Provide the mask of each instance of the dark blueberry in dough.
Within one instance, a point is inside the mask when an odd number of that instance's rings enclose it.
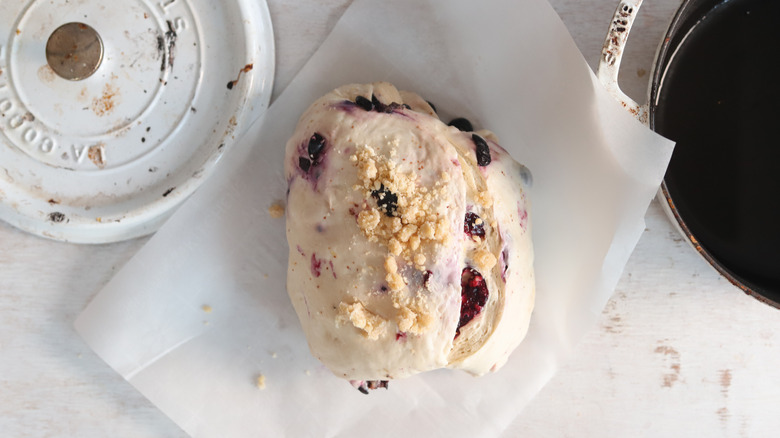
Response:
[[[370,102],[366,97],[359,96],[356,99],[355,103],[363,109],[367,111],[374,111],[387,113],[391,113],[403,107],[408,107],[408,105],[403,106],[397,102],[393,102],[389,104],[385,104],[380,101],[373,93]]]
[[[391,113],[402,108],[401,104],[400,104],[396,102],[391,103],[385,107],[384,112],[387,113]]]
[[[372,95],[372,102],[374,106],[374,110],[378,112],[383,112],[388,113],[393,111],[393,105],[401,107],[400,106],[400,105],[396,103],[392,103],[388,105],[383,103],[378,100],[375,95]]]
[[[423,287],[428,287],[428,284],[432,275],[433,274],[431,270],[426,270],[423,274]]]
[[[436,107],[432,102],[428,101],[426,101],[435,113],[437,113],[437,111]]]
[[[389,381],[385,380],[370,380],[364,382],[356,388],[363,394],[369,394],[369,390],[374,390],[379,388],[383,388],[387,389],[389,386]]]
[[[375,110],[379,112],[383,112],[385,108],[385,105],[381,102],[380,102],[376,96],[372,94],[372,96],[371,101]]]
[[[525,185],[531,187],[533,184],[533,176],[529,169],[526,166],[520,165],[520,175],[522,180]]]
[[[311,166],[311,162],[307,158],[303,157],[299,157],[299,162],[298,162],[300,169],[304,171],[304,172],[308,172]]]
[[[308,154],[310,159],[315,163],[319,157],[325,145],[325,140],[323,136],[318,133],[314,133],[310,138],[308,144]]]
[[[472,212],[467,212],[465,216],[464,227],[464,231],[467,235],[472,236],[477,236],[481,238],[485,237],[484,225],[481,221],[477,225],[477,219],[481,219],[478,215]]]
[[[370,100],[363,96],[359,96],[355,99],[355,103],[362,109],[366,111],[370,111],[373,110],[373,104]]]
[[[398,199],[397,195],[388,190],[382,184],[379,190],[372,191],[372,196],[377,200],[377,204],[380,209],[384,211],[385,215],[389,217],[394,217],[398,206]]]
[[[491,159],[490,150],[485,140],[480,136],[476,134],[472,134],[472,139],[476,146],[476,150],[477,162],[479,166],[483,167],[488,165],[491,163]]]
[[[370,380],[366,382],[367,387],[372,390],[374,389],[383,388],[387,389],[388,387],[388,381],[384,380]]]
[[[461,131],[466,132],[473,132],[473,127],[471,123],[468,119],[464,118],[455,118],[449,122],[448,126],[453,126]]]
[[[456,331],[456,338],[460,332],[460,328],[468,323],[481,312],[487,302],[489,294],[484,278],[479,272],[472,268],[467,267],[462,270],[461,283],[462,290],[461,295],[461,309],[459,322]]]
[[[411,108],[408,104],[404,103],[403,105],[402,103],[402,107],[406,109],[411,110]]]

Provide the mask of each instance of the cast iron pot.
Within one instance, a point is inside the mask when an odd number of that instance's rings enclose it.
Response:
[[[778,15],[780,2],[752,0],[683,0],[660,43],[652,69],[646,105],[637,104],[620,90],[617,81],[620,63],[631,27],[643,0],[624,0],[619,4],[611,22],[598,68],[598,77],[612,95],[643,124],[677,142],[674,155],[658,195],[659,202],[685,239],[725,278],[748,294],[769,305],[780,308],[780,132],[772,130],[780,116],[780,110],[776,109],[780,88],[772,77],[780,67],[777,55],[780,38],[772,25],[762,26],[762,21]],[[675,89],[669,84],[681,83],[682,74],[699,82],[688,83],[686,88]],[[706,63],[706,56],[718,56],[722,46],[724,54],[716,67]],[[679,102],[693,105],[671,115],[671,105],[684,105]],[[696,142],[714,147],[694,153]],[[729,242],[736,237],[744,240],[742,247]],[[727,114],[723,109],[729,104],[735,105]],[[715,166],[719,163],[728,167],[725,172]],[[704,113],[711,119],[702,121],[699,113]],[[702,130],[700,124],[709,122],[708,128]],[[715,172],[709,182],[703,177]]]

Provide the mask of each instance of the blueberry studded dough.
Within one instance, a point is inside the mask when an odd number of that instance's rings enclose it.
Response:
[[[337,376],[351,381],[361,392],[389,386],[387,381],[441,368],[463,369],[477,376],[499,369],[526,335],[535,295],[529,195],[530,173],[498,145],[495,135],[488,131],[475,131],[471,122],[461,117],[444,124],[431,104],[416,94],[397,90],[391,83],[378,83],[345,85],[319,98],[303,114],[286,146],[285,173],[289,186],[286,215],[289,256],[287,289],[313,354]]]

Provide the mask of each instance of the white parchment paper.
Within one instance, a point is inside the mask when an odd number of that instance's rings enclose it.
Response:
[[[77,320],[76,327],[92,349],[187,432],[198,437],[312,436],[411,436],[492,437],[498,435],[542,387],[601,312],[644,228],[643,215],[661,180],[673,146],[632,119],[599,85],[551,6],[545,0],[497,0],[489,2],[414,0],[358,0],[350,7],[322,46],[265,115],[225,159],[217,173],[181,208],[97,296]],[[418,93],[435,103],[443,117],[466,116],[478,127],[494,130],[508,151],[533,171],[532,209],[537,278],[537,303],[528,337],[501,371],[478,379],[461,372],[442,370],[392,382],[389,388],[365,396],[328,372],[311,355],[285,291],[287,249],[283,219],[272,219],[266,211],[272,202],[286,198],[282,166],[285,143],[303,110],[316,98],[343,83],[385,80]],[[255,382],[261,373],[267,381],[261,390]]]

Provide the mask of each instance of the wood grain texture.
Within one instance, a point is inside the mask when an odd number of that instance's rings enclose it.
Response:
[[[779,312],[746,296],[716,274],[675,232],[655,202],[647,213],[647,228],[598,324],[585,337],[572,358],[515,421],[504,435],[538,437],[680,436],[737,437],[774,436],[779,429],[780,385]],[[0,436],[17,437],[180,437],[186,434],[90,351],[71,327],[76,316],[114,273],[143,245],[145,239],[109,245],[79,246],[54,242],[27,235],[0,222]],[[351,0],[301,1],[268,0],[275,29],[277,65],[273,97],[277,97],[339,19]],[[632,32],[620,79],[624,92],[643,103],[651,64],[660,38],[678,2],[674,0],[646,0]],[[616,0],[551,0],[591,67],[597,66],[603,40]]]
[[[658,205],[654,203],[648,212],[646,230],[630,260],[614,295],[607,305],[597,326],[586,335],[569,361],[518,418],[505,436],[597,437],[611,436],[654,437],[754,437],[775,436],[780,427],[780,417],[772,413],[780,406],[780,372],[776,365],[780,359],[780,312],[746,295],[725,280],[677,235]]]

